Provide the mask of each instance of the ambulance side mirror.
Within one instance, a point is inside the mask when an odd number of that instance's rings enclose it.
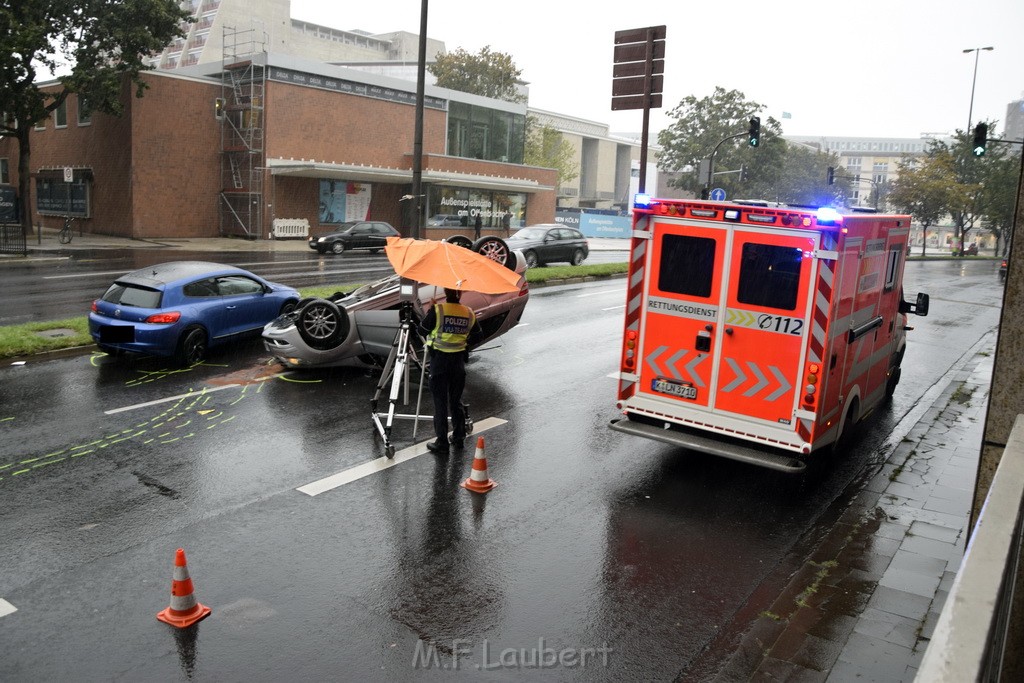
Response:
[[[916,301],[914,304],[901,299],[899,309],[901,313],[912,313],[921,316],[927,316],[929,308],[929,295],[925,293],[918,293]]]

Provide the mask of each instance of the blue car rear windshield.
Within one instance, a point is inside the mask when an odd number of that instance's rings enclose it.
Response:
[[[124,306],[155,309],[160,307],[162,291],[118,283],[114,283],[105,293],[102,298],[103,301]]]

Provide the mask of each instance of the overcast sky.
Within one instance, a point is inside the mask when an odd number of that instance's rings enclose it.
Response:
[[[763,113],[780,120],[786,134],[801,135],[912,137],[967,128],[976,53],[964,54],[963,49],[991,46],[996,49],[979,53],[972,122],[987,118],[1005,122],[1007,103],[1024,97],[1024,0],[862,0],[854,3],[818,0],[671,2],[667,0],[581,1],[553,0],[430,0],[427,35],[444,42],[447,50],[462,48],[474,54],[485,46],[510,54],[530,88],[530,106],[611,125],[612,132],[640,131],[642,111],[610,111],[614,32],[662,24],[667,27],[664,107],[651,113],[652,134],[671,123],[666,114],[685,96],[706,97],[718,86],[737,90],[766,107]],[[384,33],[399,30],[419,33],[421,0],[381,0],[327,3],[323,0],[292,0],[292,17],[340,29]]]

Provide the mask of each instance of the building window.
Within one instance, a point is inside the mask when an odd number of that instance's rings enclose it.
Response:
[[[83,126],[91,124],[92,111],[91,106],[87,98],[79,95],[78,100],[78,125]]]
[[[67,102],[65,98],[54,111],[55,128],[67,128]]]
[[[456,102],[449,102],[447,153],[452,156],[518,164],[523,163],[524,147],[525,116]]]
[[[7,158],[0,158],[0,184],[9,184],[10,180],[9,173],[9,162]]]

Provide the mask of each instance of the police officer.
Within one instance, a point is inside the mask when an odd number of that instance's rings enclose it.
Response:
[[[465,363],[468,357],[468,348],[476,345],[483,334],[473,311],[460,303],[461,291],[445,288],[445,303],[436,304],[427,313],[419,326],[419,331],[430,348],[429,358],[430,370],[429,384],[434,406],[433,422],[436,440],[426,445],[428,449],[437,454],[449,454],[448,427],[449,411],[452,423],[451,445],[461,449],[465,438],[465,413],[462,403],[462,395],[465,384]]]

